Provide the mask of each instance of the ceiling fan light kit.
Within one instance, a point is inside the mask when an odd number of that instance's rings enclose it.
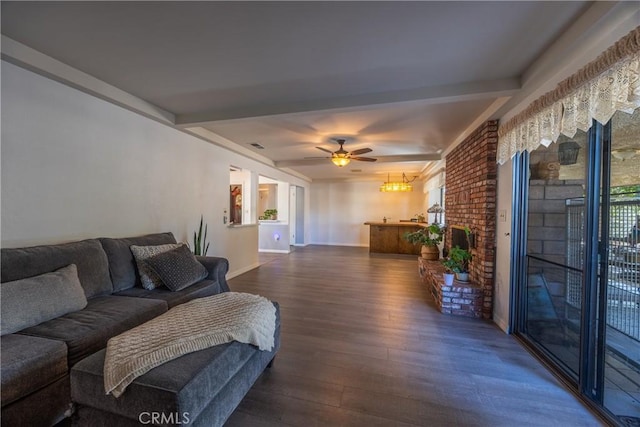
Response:
[[[349,164],[351,160],[373,162],[378,160],[374,158],[362,157],[356,157],[362,154],[367,153],[373,151],[369,148],[364,148],[356,150],[349,152],[343,149],[343,145],[346,140],[344,139],[336,139],[336,142],[341,146],[337,151],[333,152],[322,147],[315,147],[320,150],[331,154],[330,160],[338,167],[343,167]]]
[[[332,155],[331,160],[335,165],[339,167],[343,167],[349,164],[351,160],[348,155],[349,154],[339,154],[335,153],[333,154]]]

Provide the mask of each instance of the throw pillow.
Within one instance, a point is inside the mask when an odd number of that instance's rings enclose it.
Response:
[[[179,291],[206,278],[209,272],[206,269],[195,257],[185,245],[183,245],[177,248],[151,257],[145,260],[149,267],[155,271],[166,287],[173,291]]]
[[[0,307],[2,314],[0,321],[0,335],[10,334],[86,307],[87,301],[85,294],[78,277],[77,268],[75,263],[52,272],[41,275],[0,284],[1,294]]]
[[[162,244],[164,245],[142,246],[133,245],[129,247],[135,259],[139,274],[142,286],[148,290],[152,290],[158,287],[162,286],[162,282],[156,273],[150,268],[148,266],[145,261],[152,256],[174,249],[182,245],[180,244]]]

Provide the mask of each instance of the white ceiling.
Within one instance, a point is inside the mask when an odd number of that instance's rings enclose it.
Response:
[[[205,129],[314,180],[380,176],[399,173],[418,174],[428,161],[405,161],[437,157],[479,120],[490,118],[520,87],[522,76],[540,55],[592,4],[582,1],[537,2],[197,2],[2,2],[2,33],[8,37],[138,97],[175,115],[175,124],[186,129]],[[370,147],[373,151],[365,156],[380,158],[377,163],[353,162],[341,170],[326,160],[304,162],[304,157],[325,156],[316,146],[337,150],[336,137],[346,137],[345,150]],[[252,148],[250,143],[261,143],[263,150]]]

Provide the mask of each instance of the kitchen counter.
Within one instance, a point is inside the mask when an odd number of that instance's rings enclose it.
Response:
[[[409,221],[392,222],[390,221],[385,222],[383,221],[368,221],[363,224],[368,225],[382,226],[397,227],[414,227],[412,228],[421,227],[423,228],[428,226],[427,222],[421,223]]]

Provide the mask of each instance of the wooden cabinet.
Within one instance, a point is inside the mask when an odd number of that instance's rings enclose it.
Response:
[[[370,252],[379,253],[399,253],[398,227],[393,227],[374,225],[370,225]]]
[[[369,253],[385,253],[408,254],[412,254],[416,255],[420,254],[421,245],[415,245],[408,242],[403,239],[404,233],[416,231],[425,226],[415,223],[394,223],[372,222],[368,222],[364,224],[370,226],[370,236]]]

